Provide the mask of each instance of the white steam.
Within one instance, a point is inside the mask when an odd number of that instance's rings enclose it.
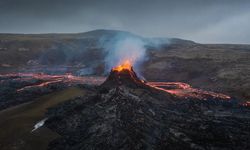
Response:
[[[128,60],[135,68],[138,68],[139,64],[145,60],[146,50],[145,45],[146,47],[146,43],[140,37],[134,36],[130,34],[125,33],[123,34],[119,34],[109,39],[105,38],[102,39],[102,47],[106,50],[107,54],[104,61],[105,61],[106,71],[110,71],[110,69],[114,67],[123,63]]]

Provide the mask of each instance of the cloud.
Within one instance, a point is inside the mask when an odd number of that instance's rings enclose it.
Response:
[[[187,36],[188,38],[205,43],[241,43],[243,44],[250,43],[250,33],[249,29],[250,25],[250,19],[249,21],[250,15],[250,10],[249,12],[228,18],[217,23],[212,24],[209,26],[205,28],[201,29],[197,32],[191,35]]]
[[[248,28],[249,22],[249,17],[246,13],[250,7],[250,1],[248,0],[188,0],[112,0],[107,0],[103,1],[97,0],[2,0],[0,3],[0,32],[23,33],[34,33],[63,32],[67,33],[72,32],[83,32],[96,29],[115,29],[129,31],[143,36],[156,37],[168,37],[191,38],[198,42],[204,42],[209,43],[214,42],[219,43],[223,42],[232,43],[250,43],[246,39],[250,39]],[[238,30],[230,30],[233,28],[238,28]],[[234,33],[234,36],[230,36],[230,33]],[[215,36],[212,38],[208,37]]]

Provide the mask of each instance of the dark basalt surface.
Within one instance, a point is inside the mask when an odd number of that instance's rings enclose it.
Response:
[[[228,101],[224,101],[216,99],[203,100],[193,99],[178,99],[165,93],[140,86],[135,88],[129,84],[113,86],[108,87],[106,82],[104,91],[101,85],[97,90],[90,93],[86,96],[77,98],[59,105],[57,107],[49,109],[47,116],[49,118],[45,125],[62,136],[50,143],[49,150],[82,150],[88,149],[98,150],[111,149],[115,150],[140,149],[240,149],[250,149],[250,110],[239,106],[236,102]]]

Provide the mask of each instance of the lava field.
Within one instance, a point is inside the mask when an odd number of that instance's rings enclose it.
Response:
[[[66,149],[66,150],[89,149],[139,149],[237,149],[249,149],[250,125],[250,111],[248,107],[244,107],[237,101],[226,95],[191,88],[189,85],[182,83],[146,83],[138,78],[132,68],[126,69],[113,69],[105,82],[83,97],[78,97],[50,109],[46,115],[47,121],[44,125],[62,136],[49,144],[49,149],[54,150]],[[177,92],[172,92],[174,88]],[[170,87],[172,88],[170,93]]]

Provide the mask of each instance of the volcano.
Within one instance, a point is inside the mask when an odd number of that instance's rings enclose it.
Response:
[[[49,144],[49,149],[54,150],[60,150],[64,149],[69,150],[89,149],[102,150],[118,150],[165,149],[250,149],[249,139],[250,135],[250,110],[239,106],[230,100],[224,101],[217,98],[209,97],[209,99],[201,100],[194,97],[186,98],[177,97],[147,84],[138,78],[131,65],[125,64],[112,69],[108,77],[105,82],[94,90],[83,97],[78,97],[72,100],[50,109],[46,116],[48,119],[45,124],[48,128],[58,133],[61,137],[55,140]]]
[[[133,69],[133,68],[129,63],[125,63],[112,69],[107,79],[101,86],[104,87],[108,87],[108,88],[112,87],[121,86],[125,86],[133,88],[146,87],[146,84],[144,84],[144,81],[140,79],[139,78]]]

